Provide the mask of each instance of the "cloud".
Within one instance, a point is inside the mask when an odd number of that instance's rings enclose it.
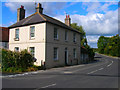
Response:
[[[95,13],[91,13],[90,15],[90,13],[85,16],[86,15],[82,15],[76,14],[70,15],[72,22],[73,23],[78,23],[78,25],[82,25],[87,35],[88,33],[89,35],[92,34],[117,34],[118,32],[118,10],[115,11],[110,11],[105,14]],[[64,22],[65,15],[60,15],[54,18],[58,18],[56,19],[60,20],[63,22]]]

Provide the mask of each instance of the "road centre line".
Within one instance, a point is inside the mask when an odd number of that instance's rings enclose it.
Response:
[[[91,74],[98,71],[99,70],[94,70],[96,71],[93,71],[89,73],[86,74]]]
[[[108,66],[107,64],[107,67],[111,66],[113,64],[113,60]]]
[[[100,70],[105,69],[103,68],[99,68],[101,69],[97,69]]]
[[[92,71],[86,74],[91,74],[104,69],[105,68],[100,68],[100,69],[93,71]]]
[[[57,85],[55,84],[57,83],[53,84],[42,87],[40,88],[47,88],[53,86]]]

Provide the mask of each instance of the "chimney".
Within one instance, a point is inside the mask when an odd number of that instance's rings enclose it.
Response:
[[[25,18],[25,11],[24,6],[21,5],[21,7],[17,9],[17,22],[18,22],[23,19]]]
[[[65,22],[66,25],[70,26],[71,22],[71,19],[69,15],[66,15]]]
[[[41,4],[39,2],[38,5],[36,8],[36,12],[37,12],[42,14],[43,13],[43,9]]]

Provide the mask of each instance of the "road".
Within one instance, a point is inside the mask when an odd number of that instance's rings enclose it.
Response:
[[[113,58],[106,56],[98,54],[96,54],[95,57],[96,62],[87,64],[82,64],[80,65],[61,68],[55,68],[43,71],[39,71],[39,72],[34,74],[21,76],[11,77],[7,77],[2,79],[2,84],[3,88],[34,88],[34,90],[38,90],[41,88],[118,88],[118,76],[119,78],[118,71],[118,61],[120,61],[116,58]]]

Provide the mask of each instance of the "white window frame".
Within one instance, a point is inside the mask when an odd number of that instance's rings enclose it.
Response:
[[[34,58],[35,56],[35,47],[29,47],[29,51],[33,56]],[[31,49],[32,48],[34,48],[34,52],[32,54]]]
[[[18,29],[19,28],[15,29],[15,39],[14,40],[18,41],[19,39],[19,29]],[[18,34],[17,31],[17,29],[18,30]],[[17,36],[18,35],[18,38]]]
[[[76,48],[74,48],[73,51],[73,58],[76,59],[77,57]]]
[[[58,39],[58,28],[54,27],[54,39]],[[55,32],[56,29],[56,34]]]
[[[53,55],[53,59],[56,60],[58,60],[58,48],[56,47],[54,47]],[[55,54],[55,49],[57,50],[56,53],[56,57]]]
[[[30,27],[30,39],[35,39],[35,26],[31,26]],[[33,28],[34,27],[34,33],[31,33],[31,28]],[[31,36],[31,34],[34,34],[34,36]]]
[[[15,52],[19,52],[19,51],[19,47],[16,47],[14,49]],[[18,48],[18,50],[16,49],[17,48]]]

